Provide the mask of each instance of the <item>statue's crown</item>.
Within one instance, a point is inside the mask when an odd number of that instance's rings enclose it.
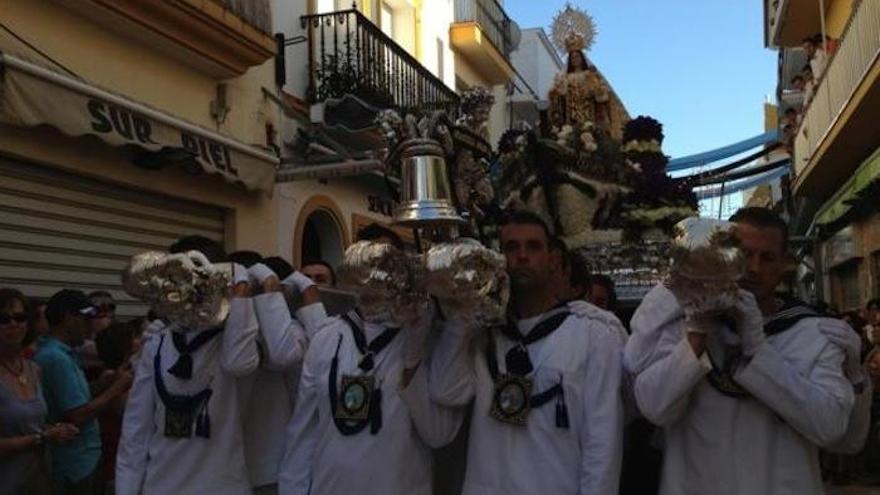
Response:
[[[586,49],[586,41],[583,35],[576,33],[569,33],[565,38],[564,42],[565,42],[566,51],[570,52],[575,51],[580,51]]]

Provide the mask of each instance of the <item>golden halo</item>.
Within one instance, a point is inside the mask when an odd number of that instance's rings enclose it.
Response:
[[[568,52],[576,50],[589,50],[593,44],[597,33],[596,24],[592,17],[584,10],[574,6],[567,2],[563,8],[554,17],[551,29],[552,42],[560,52]]]

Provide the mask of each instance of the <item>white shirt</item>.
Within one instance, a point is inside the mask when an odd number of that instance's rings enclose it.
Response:
[[[244,410],[244,443],[245,455],[251,486],[258,487],[277,483],[278,474],[284,453],[286,426],[292,415],[301,366],[310,339],[317,331],[326,315],[323,305],[319,303],[301,308],[297,313],[298,320],[291,318],[290,311],[281,291],[258,295],[253,299],[259,325],[259,336],[263,357],[260,367],[253,377],[252,391]],[[300,320],[308,326],[304,327]]]
[[[725,495],[741,494],[806,495],[823,493],[818,461],[818,446],[830,446],[844,437],[853,403],[853,388],[842,372],[843,350],[827,341],[817,326],[820,318],[802,319],[791,328],[767,338],[748,363],[733,373],[733,380],[747,391],[752,397],[733,397],[720,393],[705,378],[711,367],[706,354],[699,360],[687,340],[680,308],[673,294],[659,284],[646,297],[632,319],[633,331],[625,351],[626,366],[635,376],[635,396],[641,411],[648,419],[664,428],[666,442],[661,493],[672,495],[702,494]],[[718,350],[717,342],[739,343],[738,336],[719,323],[709,335],[707,346]]]
[[[192,354],[193,374],[190,380],[181,380],[166,372],[180,357],[171,340],[172,325],[146,342],[125,410],[116,466],[116,493],[120,495],[185,493],[189,495],[234,495],[251,493],[243,453],[240,404],[241,397],[250,394],[241,378],[254,372],[260,362],[256,344],[257,322],[250,299],[232,298],[230,314],[223,331]],[[154,379],[154,358],[158,351],[161,357],[162,378],[169,393],[191,395],[211,386],[212,392],[208,407],[210,418],[210,437],[170,438],[165,436],[165,407],[157,394]],[[191,340],[196,333],[187,336]]]
[[[475,357],[467,332],[462,332],[458,323],[450,323],[441,335],[440,343],[435,347],[431,373],[432,398],[441,404],[463,406],[475,398],[473,415],[471,420],[467,469],[463,490],[463,495],[530,495],[542,493],[558,495],[617,494],[622,453],[621,354],[620,322],[599,312],[572,314],[551,334],[527,346],[534,371],[527,376],[534,381],[532,396],[562,382],[569,421],[569,429],[556,427],[556,399],[529,412],[526,426],[510,425],[489,416],[494,393],[494,383],[488,368],[483,345],[478,345]],[[504,371],[505,355],[516,343],[500,334],[495,335],[499,370]],[[538,322],[541,317],[519,322],[518,329],[524,334]]]
[[[812,73],[813,73],[814,81],[819,81],[821,78],[827,66],[828,57],[824,49],[818,48],[809,62]]]
[[[355,493],[391,495],[430,495],[432,468],[430,449],[442,446],[452,441],[461,423],[463,412],[431,403],[428,395],[427,372],[428,362],[420,365],[407,388],[400,389],[404,342],[407,329],[402,329],[389,345],[374,357],[375,367],[372,373],[382,390],[382,427],[376,435],[371,434],[369,426],[354,435],[344,436],[337,430],[332,416],[328,386],[331,362],[338,348],[337,390],[340,394],[342,374],[359,375],[358,363],[361,357],[348,324],[339,317],[329,319],[312,341],[305,358],[294,415],[287,429],[287,448],[279,478],[279,493],[285,495],[349,495]],[[371,342],[386,328],[366,323],[364,329],[367,342]]]

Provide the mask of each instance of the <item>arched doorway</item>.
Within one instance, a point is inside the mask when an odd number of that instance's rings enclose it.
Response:
[[[301,240],[301,260],[320,259],[326,261],[335,267],[341,262],[344,248],[344,242],[337,223],[331,213],[322,209],[317,209],[308,216],[305,223]]]
[[[344,251],[348,244],[347,233],[342,218],[342,214],[338,207],[328,196],[317,195],[310,198],[303,206],[298,216],[293,243],[293,260],[297,267],[302,267],[302,260],[315,259],[321,259],[336,267],[341,263]]]

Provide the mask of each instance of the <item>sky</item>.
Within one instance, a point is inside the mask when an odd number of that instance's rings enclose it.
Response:
[[[664,125],[664,152],[673,158],[710,150],[745,139],[764,132],[763,104],[768,96],[775,94],[777,55],[763,45],[763,17],[760,0],[573,0],[572,4],[586,10],[597,24],[598,34],[588,56],[610,82],[632,116],[647,115],[654,117]],[[542,27],[549,33],[554,14],[564,6],[565,0],[504,0],[504,7],[510,17],[523,28]],[[716,199],[713,210],[717,216],[718,203]]]

